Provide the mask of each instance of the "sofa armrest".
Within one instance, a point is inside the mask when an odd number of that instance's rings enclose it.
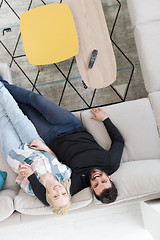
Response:
[[[12,78],[11,71],[9,67],[6,63],[0,63],[0,74],[3,78],[5,80],[9,82],[10,83],[12,83]]]

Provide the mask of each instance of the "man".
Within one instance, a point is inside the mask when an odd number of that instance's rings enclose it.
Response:
[[[117,190],[109,175],[113,174],[119,167],[124,145],[123,139],[120,133],[102,109],[98,108],[91,110],[93,120],[102,121],[112,141],[111,147],[108,151],[104,149],[98,144],[90,133],[89,134],[80,121],[70,112],[58,106],[44,97],[13,85],[9,84],[1,78],[1,80],[17,102],[22,110],[34,124],[39,134],[48,146],[56,155],[60,161],[68,166],[72,169],[71,182],[71,195],[73,195],[85,188],[90,186],[96,197],[103,203],[109,203],[115,201],[117,194]],[[38,181],[36,184],[34,173],[28,177],[35,195],[45,204],[45,201],[41,199],[42,193],[45,197],[45,189]]]

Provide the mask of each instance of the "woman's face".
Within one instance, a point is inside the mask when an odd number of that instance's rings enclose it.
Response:
[[[57,182],[58,183],[54,184],[53,185],[48,191],[48,198],[52,203],[52,205],[56,208],[62,207],[66,205],[67,205],[70,200],[67,192],[65,188],[61,183]]]

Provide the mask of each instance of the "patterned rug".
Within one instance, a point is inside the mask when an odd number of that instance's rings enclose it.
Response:
[[[65,108],[71,111],[96,106],[106,105],[128,100],[146,97],[147,94],[145,90],[139,62],[136,49],[133,33],[133,29],[130,20],[127,7],[125,0],[118,1],[116,0],[102,0],[102,4],[106,21],[110,34],[114,28],[112,36],[112,42],[117,64],[117,79],[112,86],[97,90],[93,89],[85,88],[77,67],[76,61],[75,60],[69,78],[70,84],[66,82],[64,77],[53,64],[43,66],[40,72],[37,66],[30,65],[25,55],[22,41],[20,33],[19,20],[21,14],[29,9],[31,9],[44,4],[59,3],[59,1],[41,0],[25,0],[21,1],[7,0],[0,0],[0,62],[5,62],[11,67],[13,82],[15,85],[39,92],[44,96]],[[67,75],[72,59],[68,59],[68,60],[58,63],[57,66]],[[62,93],[65,85],[65,90],[62,96]],[[115,28],[114,26],[115,20],[116,21]],[[35,88],[33,86],[36,81]]]

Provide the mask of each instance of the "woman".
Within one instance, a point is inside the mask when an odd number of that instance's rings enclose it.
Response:
[[[1,125],[0,133],[1,145],[3,154],[8,163],[11,167],[18,175],[16,181],[25,192],[29,194],[34,195],[30,182],[30,177],[32,177],[32,185],[34,185],[33,176],[41,182],[46,189],[46,199],[40,198],[42,202],[46,205],[50,205],[54,213],[60,214],[64,214],[68,210],[70,201],[70,196],[69,192],[71,171],[69,167],[60,163],[53,152],[41,141],[39,136],[35,128],[28,118],[24,115],[13,98],[8,91],[0,81],[0,127]],[[40,151],[39,148],[42,149],[42,147],[44,151]]]

